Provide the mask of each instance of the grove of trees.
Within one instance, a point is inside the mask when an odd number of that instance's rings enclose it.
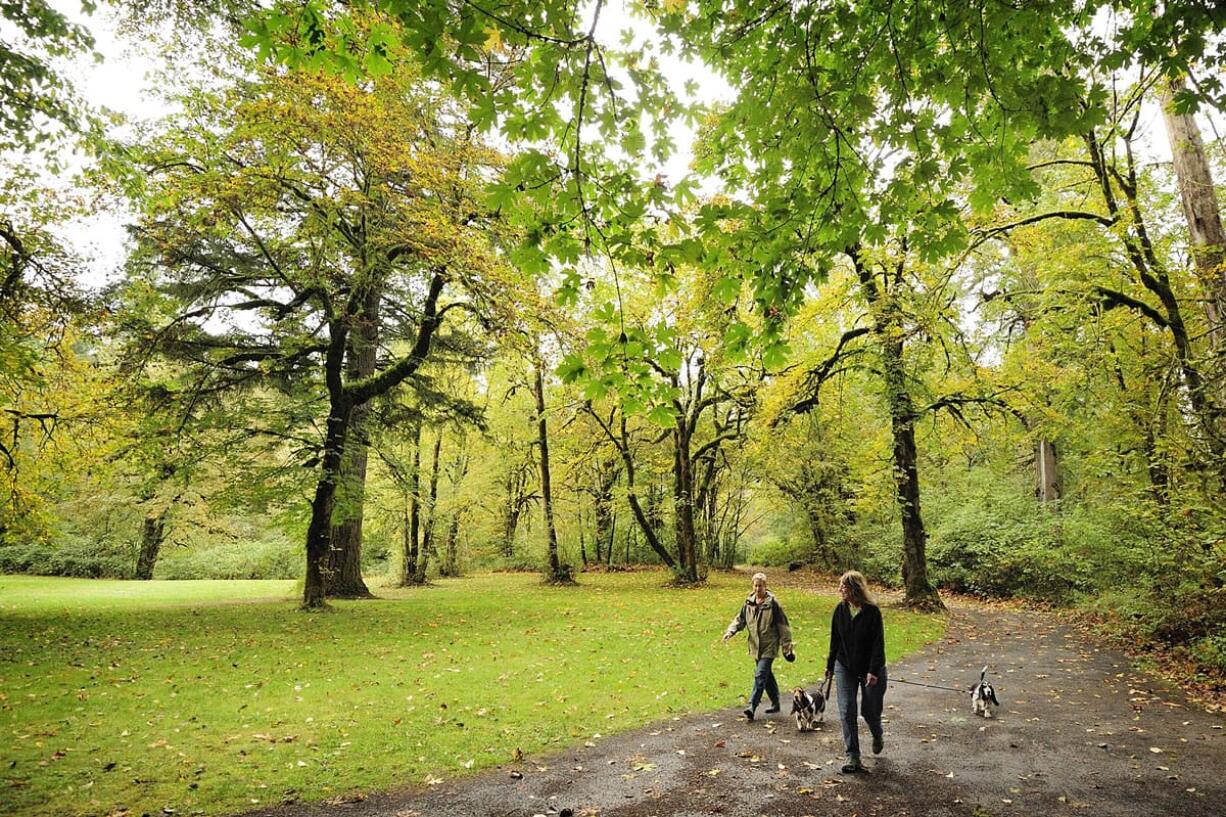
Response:
[[[1221,223],[1226,10],[1210,2],[707,2],[306,2],[103,4],[131,38],[193,46],[160,49],[165,115],[125,127],[78,95],[56,61],[95,47],[87,28],[40,1],[6,9],[0,65],[0,384],[3,394],[0,568],[77,576],[302,576],[304,607],[369,596],[374,573],[410,586],[491,567],[540,570],[550,582],[582,581],[582,570],[664,564],[682,585],[745,561],[863,569],[920,608],[940,608],[939,589],[1099,603],[1153,623],[1150,635],[1187,645],[1201,663],[1226,668],[1226,326],[1226,236]],[[100,286],[72,229],[101,207],[124,215],[126,256]]]

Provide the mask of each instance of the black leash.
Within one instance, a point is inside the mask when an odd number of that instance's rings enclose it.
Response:
[[[963,689],[945,686],[929,684],[905,680],[905,679],[888,678],[888,683],[900,683],[929,688],[951,691],[962,693],[969,693],[970,689]]]

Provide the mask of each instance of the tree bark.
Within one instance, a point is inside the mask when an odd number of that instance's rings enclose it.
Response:
[[[1177,114],[1174,109],[1174,94],[1186,86],[1181,80],[1164,88],[1161,101],[1183,208],[1189,231],[1191,248],[1198,277],[1205,294],[1204,308],[1209,325],[1209,340],[1212,359],[1221,361],[1221,356],[1226,353],[1226,277],[1226,237],[1215,192],[1214,182],[1199,128],[1192,114]],[[1226,403],[1226,382],[1218,381],[1219,402]]]
[[[539,360],[534,362],[534,393],[536,405],[538,432],[540,478],[547,541],[548,565],[547,579],[552,582],[565,582],[571,580],[569,565],[564,568],[560,560],[553,509],[547,424],[543,382],[542,365]]]
[[[138,580],[151,580],[153,576],[153,571],[160,552],[160,548],[164,540],[165,524],[169,511],[169,505],[159,513],[146,515],[143,521],[141,547],[134,577]]]
[[[352,405],[344,391],[343,370],[347,339],[347,329],[341,320],[329,320],[329,343],[324,362],[325,378],[329,401],[320,476],[311,505],[311,516],[307,533],[307,561],[303,600],[303,608],[309,610],[321,609],[326,606],[327,560],[330,547],[331,523],[337,481],[350,421]]]
[[[1060,499],[1060,494],[1057,451],[1054,443],[1047,439],[1041,437],[1036,443],[1035,449],[1037,478],[1036,495],[1040,503],[1047,503]]]
[[[368,457],[367,427],[371,411],[369,402],[353,408],[350,424],[350,443],[342,459],[339,481],[339,508],[332,527],[328,569],[327,598],[374,598],[361,575],[361,552]],[[382,294],[381,287],[372,287],[367,295],[358,324],[350,334],[350,347],[347,352],[349,378],[357,381],[375,374]]]
[[[321,609],[326,606],[325,598],[327,583],[326,567],[330,546],[331,522],[338,476],[350,419],[351,407],[343,397],[334,397],[331,401],[326,430],[320,477],[311,504],[311,515],[307,535],[307,566],[304,586],[303,607],[308,610]]]

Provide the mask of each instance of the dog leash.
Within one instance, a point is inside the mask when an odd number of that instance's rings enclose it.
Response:
[[[910,681],[898,678],[889,678],[887,683],[899,683],[912,685],[929,688],[951,691],[962,693],[967,693],[971,690],[945,686],[929,684],[918,682]]]

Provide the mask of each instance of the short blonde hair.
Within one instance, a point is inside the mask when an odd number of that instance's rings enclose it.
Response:
[[[761,572],[756,572],[752,577],[751,582],[756,583],[760,578],[764,583],[767,581],[767,577],[765,573]]]
[[[849,593],[851,603],[855,606],[859,607],[865,604],[873,604],[874,600],[868,589],[867,582],[863,574],[858,571],[851,570],[844,573],[840,579],[840,587],[846,587]]]

